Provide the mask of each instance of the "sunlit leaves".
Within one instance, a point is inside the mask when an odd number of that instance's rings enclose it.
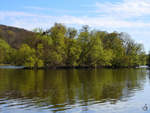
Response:
[[[94,30],[90,30],[89,26],[83,26],[79,31],[74,28],[68,28],[62,24],[57,23],[49,29],[45,30],[41,29],[35,29],[33,37],[27,37],[23,44],[16,49],[13,48],[3,40],[0,39],[0,63],[7,63],[17,65],[21,65],[29,67],[36,67],[34,68],[43,67],[68,66],[71,67],[77,66],[96,67],[98,66],[103,67],[107,66],[118,67],[134,67],[140,65],[145,65],[146,61],[146,56],[142,45],[134,42],[127,33],[120,33],[114,32],[110,33],[103,31]],[[12,33],[10,31],[8,34]]]

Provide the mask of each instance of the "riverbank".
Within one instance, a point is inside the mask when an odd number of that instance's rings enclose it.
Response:
[[[0,64],[0,69],[24,69],[25,67],[24,66],[20,66],[8,65],[9,64],[5,65]]]
[[[95,66],[97,67],[91,66],[56,66],[42,67],[33,67],[19,66],[12,65],[6,64],[0,64],[0,69],[26,69],[30,70],[39,69],[93,69],[98,68],[96,69],[103,68],[117,69],[124,68],[149,68],[149,66],[144,65],[146,66]]]
[[[25,67],[22,69],[93,69],[98,68],[96,69],[103,68],[107,68],[114,69],[127,68],[150,68],[147,66],[125,66],[127,67],[123,66],[122,67],[112,66],[99,66],[95,67],[91,66],[51,66],[49,67],[40,67],[36,68],[32,67]]]

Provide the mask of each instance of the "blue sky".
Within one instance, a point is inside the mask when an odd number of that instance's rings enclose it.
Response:
[[[84,25],[89,25],[92,29],[96,29],[105,30],[111,32],[116,31],[121,32],[125,32],[129,33],[134,40],[139,43],[143,43],[144,47],[147,52],[150,50],[150,37],[149,39],[150,33],[150,0],[1,0],[0,9],[0,24],[2,24],[19,27],[31,30],[37,27],[45,28],[43,29],[49,28],[56,22],[62,23],[66,25],[67,26],[75,27],[79,29]]]

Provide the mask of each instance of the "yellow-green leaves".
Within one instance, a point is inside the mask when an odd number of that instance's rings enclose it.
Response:
[[[1,39],[0,40],[0,63],[7,63],[7,62],[9,55],[10,49],[11,49],[7,42]]]
[[[29,67],[42,68],[40,67],[65,66],[90,66],[94,67],[99,66],[125,67],[144,65],[146,62],[146,57],[145,53],[141,44],[138,44],[133,41],[128,34],[124,33],[118,33],[116,32],[110,33],[103,31],[94,30],[90,30],[88,26],[83,26],[81,30],[78,31],[74,28],[68,28],[62,24],[57,23],[48,30],[39,29],[35,29],[33,37],[27,37],[24,41],[18,40],[21,42],[23,42],[21,46],[16,46],[19,48],[13,48],[8,43],[1,39],[0,40],[0,63],[7,63],[17,65],[21,65]],[[9,31],[8,34],[14,34]]]

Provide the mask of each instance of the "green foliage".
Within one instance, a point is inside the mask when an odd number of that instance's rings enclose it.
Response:
[[[79,45],[78,44],[77,40],[75,39],[70,38],[66,40],[66,46],[67,44],[66,51],[67,56],[66,61],[66,65],[73,66],[77,66],[77,61],[79,58],[81,51],[81,49]]]
[[[106,49],[108,50],[104,50],[102,55],[101,58],[101,66],[112,66],[112,63],[111,63],[114,57],[113,55],[113,51],[110,49]]]
[[[102,57],[104,50],[103,52],[103,48],[101,40],[97,32],[94,32],[93,34],[93,32],[89,35],[91,35],[90,38],[89,47],[90,47],[87,54],[87,64],[92,66],[96,66],[97,64],[101,65],[101,61],[103,58]]]
[[[5,63],[17,65],[21,65],[29,67],[39,68],[43,67],[62,66],[72,66],[70,67],[79,66],[84,66],[95,67],[99,66],[124,67],[133,67],[146,64],[146,58],[149,63],[150,61],[146,56],[142,45],[134,42],[127,33],[119,33],[115,32],[111,33],[103,32],[105,31],[90,30],[88,26],[83,26],[79,32],[74,28],[67,28],[64,25],[56,23],[54,26],[47,30],[39,29],[35,29],[33,35],[29,35],[32,37],[28,37],[23,40],[19,40],[19,42],[23,42],[19,45],[16,46],[19,48],[13,48],[13,46],[8,44],[10,40],[7,40],[7,42],[4,41],[5,38],[0,38],[0,63]],[[14,31],[9,31],[8,34],[14,37],[16,35]],[[13,41],[12,37],[11,41]]]
[[[11,49],[7,42],[3,41],[5,40],[0,39],[0,63],[7,63],[7,62],[9,55],[10,49]]]
[[[146,63],[150,68],[150,50],[148,54],[146,57]]]
[[[22,65],[30,67],[33,67],[35,64],[35,50],[31,48],[29,48],[31,47],[26,44],[23,44],[19,49],[17,53],[17,65]]]
[[[42,60],[38,60],[37,65],[37,67],[43,67],[44,65],[43,61]]]
[[[67,30],[67,34],[66,34],[68,38],[75,38],[75,37],[77,34],[77,30],[73,28],[68,28]]]
[[[26,58],[23,64],[24,64],[24,66],[30,67],[34,67],[35,65],[35,59],[33,57],[30,57]]]

